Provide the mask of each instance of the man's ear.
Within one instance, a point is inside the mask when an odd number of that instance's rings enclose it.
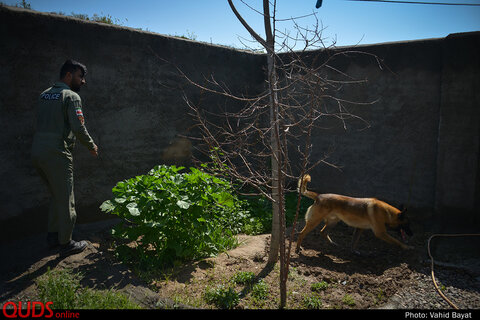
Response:
[[[65,82],[70,82],[72,80],[73,76],[74,75],[70,72],[66,72],[66,73],[63,79],[61,79]]]

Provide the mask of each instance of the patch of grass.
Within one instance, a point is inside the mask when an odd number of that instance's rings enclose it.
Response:
[[[252,289],[251,294],[255,301],[267,299],[268,295],[269,292],[267,283],[265,281],[261,280],[252,286]]]
[[[240,271],[233,275],[230,281],[235,284],[245,286],[245,292],[250,293],[246,300],[247,305],[251,302],[254,307],[260,307],[264,305],[269,293],[269,287],[267,283],[262,279],[258,280],[254,272],[248,271]]]
[[[82,290],[80,283],[81,278],[80,274],[75,274],[70,270],[66,269],[62,270],[52,270],[48,269],[46,273],[38,278],[37,277],[36,283],[40,298],[43,302],[52,301],[53,305],[56,309],[69,309],[75,307]]]
[[[374,301],[375,304],[381,303],[382,301],[386,300],[386,298],[384,293],[382,289],[380,288],[377,293]]]
[[[322,302],[320,297],[316,294],[312,294],[304,297],[303,304],[304,307],[308,309],[321,309],[322,307]]]
[[[320,281],[322,282],[317,282],[312,284],[311,286],[311,290],[315,292],[325,291],[328,287],[328,283],[324,281]]]
[[[237,284],[245,285],[252,284],[255,280],[255,274],[252,272],[243,271],[239,271],[232,277],[232,281]]]
[[[48,269],[46,273],[38,278],[36,282],[40,298],[43,302],[52,301],[54,309],[140,309],[138,305],[129,300],[127,296],[113,290],[95,290],[82,287],[80,283],[82,276],[80,273],[75,273],[71,270],[67,269],[56,269],[52,270]]]
[[[347,305],[348,306],[352,307],[356,305],[356,303],[354,299],[351,295],[347,294],[346,293],[342,300],[343,304]]]
[[[219,285],[213,288],[207,288],[204,294],[204,299],[207,303],[212,304],[219,308],[224,309],[232,309],[238,305],[240,299],[239,295],[235,290],[235,289],[231,287],[227,287],[223,285]]]

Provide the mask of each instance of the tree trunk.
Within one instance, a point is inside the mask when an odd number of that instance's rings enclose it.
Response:
[[[272,206],[273,210],[271,240],[268,260],[266,264],[276,264],[280,252],[280,290],[281,296],[280,307],[283,308],[286,304],[286,286],[287,272],[285,248],[285,236],[284,193],[283,189],[284,183],[284,176],[282,170],[282,155],[283,157],[281,142],[279,108],[277,90],[278,85],[277,80],[275,60],[275,41],[271,23],[270,8],[269,0],[263,0],[264,22],[266,37],[266,41],[261,38],[246,22],[238,12],[233,4],[232,0],[228,0],[230,7],[238,19],[255,39],[267,49],[268,81],[269,89],[270,119],[270,124],[271,136],[270,140],[272,171],[272,195],[273,201]]]
[[[285,249],[285,226],[284,193],[283,189],[284,183],[284,178],[282,170],[283,156],[281,143],[280,124],[280,112],[278,103],[277,88],[277,80],[275,60],[275,43],[270,20],[270,13],[269,0],[263,0],[264,20],[267,46],[268,44],[267,53],[268,77],[270,96],[270,114],[271,136],[270,142],[272,153],[271,159],[272,165],[272,197],[274,201],[272,205],[273,210],[271,242],[268,260],[268,264],[274,264],[277,260],[280,251],[280,308],[284,308],[286,304],[286,287],[287,273]]]
[[[272,205],[273,210],[271,240],[268,260],[267,264],[273,264],[277,261],[280,248],[280,231],[281,227],[280,216],[280,204],[282,200],[280,196],[280,188],[279,169],[281,168],[279,155],[280,153],[278,141],[278,121],[276,121],[278,113],[278,102],[276,90],[277,83],[276,82],[275,62],[274,49],[274,42],[270,19],[269,0],[263,0],[264,18],[265,31],[266,35],[267,53],[267,60],[268,72],[267,76],[270,94],[269,96],[270,110],[270,120],[271,132],[270,145],[272,152],[271,158],[272,172],[272,197],[274,201]]]

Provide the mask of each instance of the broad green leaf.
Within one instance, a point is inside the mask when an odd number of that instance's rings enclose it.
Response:
[[[234,205],[234,201],[233,197],[230,193],[226,192],[221,192],[218,197],[218,200],[220,205],[224,205],[230,207],[231,207]]]
[[[128,204],[126,205],[128,206],[126,206],[132,216],[138,216],[140,215],[140,211],[138,210],[137,205],[137,204],[133,202]]]
[[[190,207],[190,203],[187,202],[183,200],[178,200],[176,204],[181,208],[184,209],[188,209]]]
[[[100,209],[105,212],[111,212],[115,209],[115,205],[109,200],[106,200],[108,201],[104,201],[100,206]]]
[[[118,197],[120,198],[116,198],[113,200],[117,203],[121,203],[120,204],[125,202],[126,200],[126,198],[122,197]]]

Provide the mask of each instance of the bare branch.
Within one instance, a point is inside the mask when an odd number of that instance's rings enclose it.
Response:
[[[233,12],[237,18],[245,28],[252,36],[254,38],[268,51],[269,51],[269,47],[266,41],[257,34],[248,24],[238,12],[232,1],[233,0],[228,0],[228,2]]]

